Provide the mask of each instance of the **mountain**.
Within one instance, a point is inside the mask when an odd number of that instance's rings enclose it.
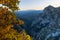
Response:
[[[31,31],[33,30],[33,32],[29,34],[36,34],[32,37],[34,37],[34,40],[60,40],[59,38],[60,36],[60,9],[58,8],[56,8],[52,6],[47,6],[49,7],[46,7],[43,11],[42,15],[37,18],[37,19],[33,21],[31,26],[31,28],[32,26]]]
[[[20,27],[22,27],[22,28],[26,30],[27,34],[31,35],[33,38],[33,40],[60,40],[59,38],[60,36],[60,7],[58,7],[56,8],[50,5],[43,10],[35,10],[21,11],[15,12],[18,19],[20,19],[24,21],[26,23]]]
[[[26,11],[21,11],[15,12],[18,19],[20,19],[24,21],[27,26],[30,26],[33,20],[34,22],[35,18],[37,18],[39,14],[43,12],[42,10],[24,10]]]

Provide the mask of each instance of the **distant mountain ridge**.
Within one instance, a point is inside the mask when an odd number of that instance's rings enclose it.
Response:
[[[28,24],[29,22],[29,26],[33,20],[37,17],[38,17],[38,15],[44,11],[40,10],[25,10],[27,11],[22,11],[16,12],[17,17],[18,19],[22,19],[24,21]]]
[[[26,30],[26,32],[32,36],[33,38],[33,40],[60,40],[59,38],[60,36],[60,7],[56,8],[50,5],[43,10],[31,12],[32,11],[28,12],[30,11],[26,12],[26,11],[21,13],[21,12],[18,13],[17,11],[16,14],[18,19],[22,19],[25,23],[25,24],[21,26]],[[22,15],[22,13],[23,13],[23,14]],[[24,14],[25,13],[27,14]]]

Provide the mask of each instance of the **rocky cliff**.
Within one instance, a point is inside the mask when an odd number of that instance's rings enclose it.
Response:
[[[60,7],[56,8],[51,6],[49,6],[44,9],[42,14],[37,18],[35,18],[37,19],[33,21],[31,27],[31,32],[32,30],[34,31],[30,34],[34,34],[33,38],[34,36],[34,40],[60,40],[59,36],[60,38]]]

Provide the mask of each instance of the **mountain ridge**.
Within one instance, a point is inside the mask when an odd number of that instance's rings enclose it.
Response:
[[[60,21],[59,20],[60,20],[60,7],[55,8],[55,7],[52,6],[49,6],[44,9],[42,12],[33,12],[33,15],[32,15],[32,12],[30,12],[24,15],[22,15],[21,17],[20,14],[18,14],[20,16],[17,18],[22,19],[26,23],[22,26],[24,30],[25,29],[27,33],[33,37],[33,40],[48,40],[49,39],[49,40],[52,40],[52,39],[55,40],[55,39],[58,39],[56,38],[57,37],[59,38],[59,36],[58,35],[60,35],[59,31],[60,32],[59,30],[60,30]],[[53,37],[53,35],[56,35],[56,36]],[[34,17],[32,16],[35,15]],[[50,38],[51,36],[52,38]],[[21,13],[21,14],[23,14]],[[23,16],[25,16],[23,17]],[[16,14],[17,15],[17,14]],[[28,14],[28,15],[27,14]],[[31,15],[30,14],[31,14]],[[57,35],[56,34],[57,34]],[[49,36],[50,35],[50,36]],[[52,36],[51,35],[52,35]]]

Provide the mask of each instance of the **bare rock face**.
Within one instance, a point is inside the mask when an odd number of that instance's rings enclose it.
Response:
[[[60,7],[56,8],[51,6],[49,6],[44,9],[42,14],[32,22],[31,27],[31,32],[32,30],[34,31],[30,33],[32,34],[34,39],[32,40],[60,40]],[[33,34],[34,34],[34,35],[33,36]]]

